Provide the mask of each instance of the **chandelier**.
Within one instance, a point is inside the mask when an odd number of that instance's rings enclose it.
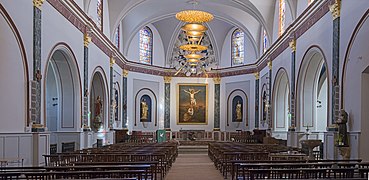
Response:
[[[213,15],[207,12],[196,10],[186,10],[180,12],[176,14],[176,18],[181,21],[187,23],[180,28],[184,33],[185,43],[178,46],[181,51],[180,58],[176,59],[175,67],[177,71],[175,75],[181,72],[190,77],[193,73],[198,75],[211,69],[209,60],[208,46],[211,46],[209,38],[206,40],[207,44],[203,42],[205,34],[208,29],[203,23],[213,20]]]

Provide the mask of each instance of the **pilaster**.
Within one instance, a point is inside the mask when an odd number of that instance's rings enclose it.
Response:
[[[127,79],[129,71],[127,70],[123,70],[122,75],[123,73],[123,116],[122,127],[125,129],[127,129],[127,86],[128,82],[127,84]]]
[[[83,86],[83,93],[84,91],[83,98],[83,127],[82,127],[84,131],[89,131],[90,129],[89,121],[88,117],[89,110],[88,109],[89,97],[88,99],[89,94],[88,87],[89,89],[88,80],[88,46],[91,41],[91,39],[88,33],[86,32],[83,37],[84,51],[84,67]]]
[[[215,89],[214,96],[214,129],[220,129],[220,87],[221,79],[220,77],[216,77],[214,78],[213,78]]]
[[[289,131],[294,131],[296,126],[295,113],[296,112],[295,105],[295,69],[296,51],[296,41],[297,40],[293,39],[289,42],[289,46],[291,49],[291,75],[290,82],[291,80],[290,89],[291,94],[290,99],[290,110],[289,108],[290,114],[290,120]]]
[[[115,115],[114,111],[115,107],[114,102],[115,101],[114,96],[114,71],[113,67],[115,63],[115,61],[114,57],[110,57],[110,104],[109,113],[110,111],[109,126],[107,126],[111,129],[113,128],[113,124]]]
[[[168,76],[164,76],[165,90],[165,104],[164,109],[165,107],[164,122],[164,128],[169,131],[170,131],[171,126],[170,125],[170,89],[172,77]]]
[[[259,72],[255,72],[257,73],[254,73],[255,79],[255,128],[259,128],[259,80],[260,76]]]

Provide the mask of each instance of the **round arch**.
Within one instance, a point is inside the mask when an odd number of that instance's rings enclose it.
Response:
[[[1,56],[0,67],[0,90],[2,94],[0,97],[0,102],[5,103],[1,105],[0,112],[2,118],[0,132],[16,131],[23,132],[25,127],[30,124],[29,112],[30,108],[29,97],[29,74],[27,57],[22,38],[14,22],[2,4],[0,4],[0,24],[2,28],[2,32],[0,34],[1,44],[3,45],[0,51]],[[12,123],[8,123],[9,120],[13,120]],[[8,80],[11,76],[11,81]]]
[[[102,67],[98,66],[94,70],[91,77],[89,96],[90,100],[89,99],[90,105],[90,126],[93,131],[98,131],[109,128],[108,121],[109,100],[110,101],[108,94],[107,80],[106,75]]]
[[[45,65],[43,93],[44,113],[45,124],[50,131],[72,130],[76,130],[81,127],[82,107],[82,98],[81,91],[82,89],[79,68],[74,54],[71,48],[65,43],[61,42],[56,44],[52,49],[49,54],[47,61]]]
[[[285,68],[280,68],[277,72],[274,83],[273,88],[273,99],[272,112],[273,130],[276,131],[287,131],[290,122],[288,121],[290,120],[288,116],[289,116],[290,100],[290,86],[288,74]]]
[[[320,47],[316,46],[311,46],[305,53],[303,57],[299,68],[296,86],[296,126],[297,130],[303,130],[307,129],[316,131],[321,132],[325,131],[327,126],[329,123],[330,94],[328,90],[329,90],[329,76],[328,67],[325,56],[323,52]]]

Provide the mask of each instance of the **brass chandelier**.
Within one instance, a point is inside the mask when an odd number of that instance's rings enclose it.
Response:
[[[206,73],[204,68],[202,65],[202,60],[201,60],[204,56],[199,53],[208,49],[208,46],[201,45],[201,41],[203,40],[204,34],[208,29],[203,23],[209,22],[214,19],[213,15],[207,12],[196,10],[186,10],[180,12],[175,15],[177,19],[186,23],[181,29],[185,34],[187,39],[187,43],[178,47],[185,52],[184,57],[186,58],[186,62],[178,70],[175,75],[182,71],[185,67],[189,67],[184,73],[188,76],[195,73],[202,73],[197,71],[197,69],[201,69],[201,71]]]

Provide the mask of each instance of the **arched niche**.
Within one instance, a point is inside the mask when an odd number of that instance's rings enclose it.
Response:
[[[105,78],[105,74],[101,67],[97,67],[93,73],[90,91],[90,126],[93,131],[98,132],[96,131],[101,131],[107,128],[108,128],[108,124],[107,113],[109,108],[108,107],[108,100],[106,84]]]
[[[0,132],[24,132],[25,127],[29,124],[28,111],[29,113],[28,90],[28,84],[29,80],[26,54],[23,41],[18,30],[10,16],[0,2],[0,55],[0,97],[0,112],[1,116],[0,121],[1,125],[0,128]]]
[[[328,122],[329,101],[328,82],[329,82],[327,68],[327,64],[323,53],[319,47],[313,46],[306,52],[301,63],[298,75],[296,94],[297,111],[296,122],[297,130],[304,131],[308,130],[318,132],[325,132]]]
[[[158,109],[157,102],[157,98],[155,94],[151,89],[147,88],[142,88],[136,93],[135,100],[135,115],[134,128],[140,129],[143,130],[153,130],[157,129],[158,126],[157,121],[157,115]],[[146,104],[148,109],[147,108],[147,113],[149,117],[146,119],[141,119],[143,109],[142,108],[142,103],[144,100]]]
[[[239,89],[235,89],[228,95],[227,102],[227,117],[226,130],[233,131],[239,129],[244,130],[249,127],[249,123],[248,104],[248,97],[246,93],[243,90]],[[237,100],[241,101],[240,103],[241,105],[242,111],[242,120],[240,121],[234,120],[234,115],[235,117],[236,113]]]
[[[76,130],[80,127],[81,117],[81,87],[78,66],[72,51],[66,44],[60,43],[54,47],[50,54],[49,58],[46,64],[44,84],[44,111],[45,123],[49,131],[57,132],[56,131]]]
[[[275,80],[274,84],[273,97],[273,111],[272,115],[273,119],[273,130],[276,131],[287,131],[290,121],[289,115],[290,97],[290,89],[288,75],[285,69],[282,68],[278,70]]]

